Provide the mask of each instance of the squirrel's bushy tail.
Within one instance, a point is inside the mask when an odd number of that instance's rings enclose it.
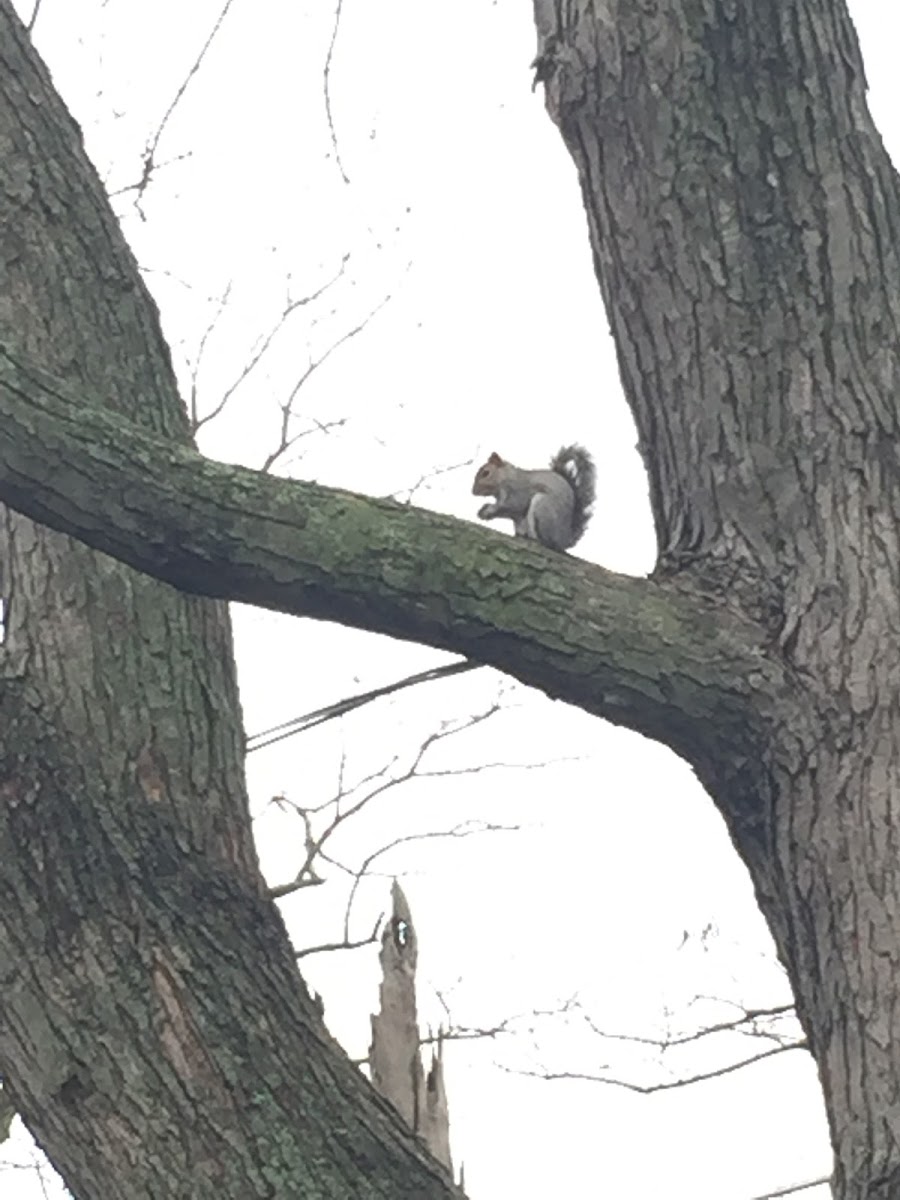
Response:
[[[575,497],[575,505],[573,517],[573,546],[584,533],[590,519],[595,498],[596,469],[590,454],[580,445],[574,444],[560,449],[551,461],[551,470],[563,476],[572,487]]]

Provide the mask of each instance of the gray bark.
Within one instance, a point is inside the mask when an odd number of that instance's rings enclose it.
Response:
[[[900,375],[899,182],[866,109],[864,75],[854,31],[842,0],[665,1],[650,5],[534,0],[547,102],[578,168],[598,277],[608,302],[623,381],[648,469],[660,554],[657,578],[703,587],[720,607],[738,608],[770,629],[772,650],[789,678],[758,762],[749,762],[740,796],[729,787],[729,754],[696,763],[729,823],[794,986],[798,1010],[822,1078],[835,1152],[834,1194],[846,1200],[900,1196],[900,877],[897,848],[900,825],[900,573],[897,379]]]
[[[176,591],[5,508],[0,511],[0,559],[7,628],[0,660],[0,1061],[5,1090],[77,1200],[141,1200],[309,1196],[447,1200],[456,1194],[445,1173],[328,1037],[296,971],[293,953],[276,909],[265,893],[253,848],[243,774],[243,738],[226,606]],[[187,426],[157,318],[80,139],[8,3],[0,2],[0,252],[0,340],[145,429],[187,446]]]

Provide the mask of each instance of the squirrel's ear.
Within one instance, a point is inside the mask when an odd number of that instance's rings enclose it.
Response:
[[[496,452],[492,452],[489,458],[488,462],[493,465],[502,465],[503,461],[502,457]]]

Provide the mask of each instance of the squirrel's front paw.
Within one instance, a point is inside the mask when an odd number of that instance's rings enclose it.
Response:
[[[492,516],[494,509],[494,505],[490,503],[486,503],[480,507],[477,515],[479,519],[486,520]]]

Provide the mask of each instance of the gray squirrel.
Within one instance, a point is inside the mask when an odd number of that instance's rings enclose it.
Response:
[[[506,462],[495,451],[477,471],[472,491],[474,495],[496,497],[496,502],[484,504],[477,514],[482,521],[505,517],[514,521],[515,536],[533,539],[554,550],[563,551],[575,545],[586,530],[595,496],[596,469],[590,455],[580,445],[563,447],[552,459],[549,469],[524,470]]]

